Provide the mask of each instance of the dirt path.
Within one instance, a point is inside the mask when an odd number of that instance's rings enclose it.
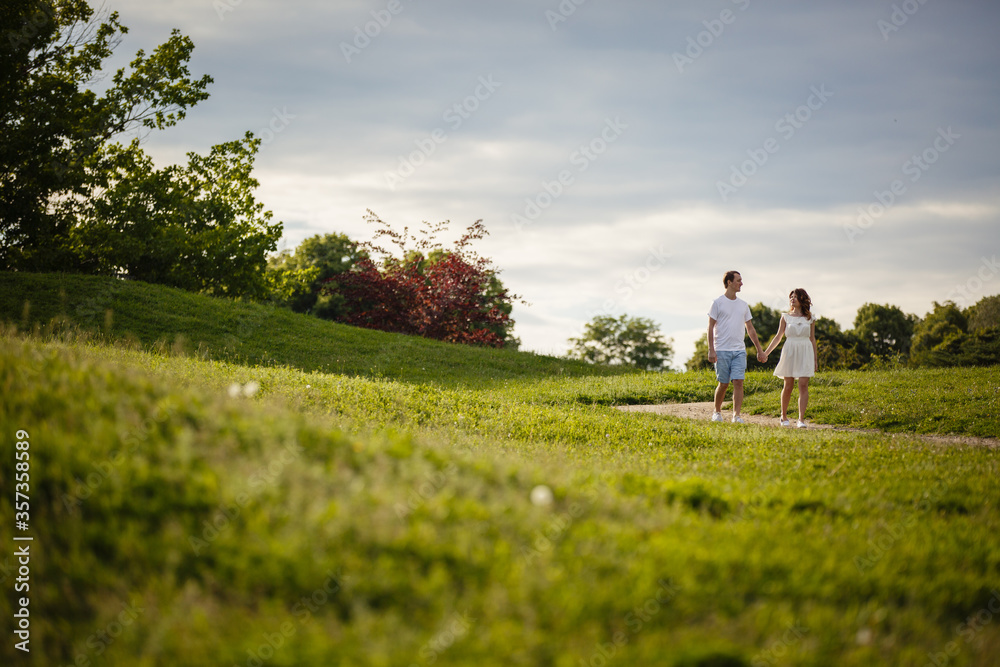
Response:
[[[817,423],[807,419],[808,426],[804,431],[829,430],[843,432],[881,434],[897,437],[913,438],[941,444],[961,444],[1000,448],[1000,443],[997,439],[971,436],[947,435],[932,435],[905,433],[891,434],[872,429],[864,429]],[[650,405],[637,405],[615,406],[620,410],[627,412],[647,412],[697,420],[709,421],[713,411],[713,402],[702,402],[698,403],[681,403]],[[781,428],[779,421],[776,417],[743,413],[742,418],[750,425]],[[732,403],[727,401],[722,410],[728,424],[732,415]],[[791,419],[791,430],[795,430],[795,419]]]

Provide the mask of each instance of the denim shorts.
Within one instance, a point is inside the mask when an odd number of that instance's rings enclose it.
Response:
[[[717,361],[715,365],[717,378],[720,383],[727,384],[734,380],[744,380],[747,366],[747,358],[745,349],[740,351],[717,351]]]

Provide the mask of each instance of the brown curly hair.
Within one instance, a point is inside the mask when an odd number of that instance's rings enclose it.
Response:
[[[789,293],[789,297],[794,295],[798,300],[802,314],[811,321],[812,317],[810,310],[812,303],[808,294],[803,288],[796,288]]]

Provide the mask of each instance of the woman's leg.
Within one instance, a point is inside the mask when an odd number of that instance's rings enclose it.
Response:
[[[781,396],[781,420],[787,420],[787,410],[794,383],[794,378],[788,377],[783,378],[784,384]]]
[[[798,399],[799,420],[804,421],[809,398],[808,393],[808,389],[809,377],[804,377],[802,378],[798,378],[799,400]]]

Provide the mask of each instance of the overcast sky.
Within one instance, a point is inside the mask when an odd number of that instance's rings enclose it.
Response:
[[[175,128],[149,136],[145,147],[161,163],[185,161],[184,155],[253,132],[265,140],[257,161],[258,197],[284,224],[283,244],[291,248],[315,233],[342,232],[359,241],[372,237],[363,217],[368,208],[397,226],[449,220],[457,232],[481,217],[491,235],[477,248],[500,268],[503,282],[529,303],[513,310],[523,349],[560,355],[596,314],[651,317],[674,342],[678,367],[690,356],[727,269],[742,271],[744,300],[784,309],[790,288],[806,288],[816,311],[850,329],[858,307],[867,302],[890,303],[923,317],[935,301],[954,300],[964,306],[1000,291],[1000,110],[1000,2],[928,0],[803,3],[738,0],[657,3],[634,0],[508,0],[504,2],[389,0],[163,0],[108,0],[130,31],[117,52],[115,66],[165,41],[173,27],[194,39],[193,76],[212,75],[211,96]]]

